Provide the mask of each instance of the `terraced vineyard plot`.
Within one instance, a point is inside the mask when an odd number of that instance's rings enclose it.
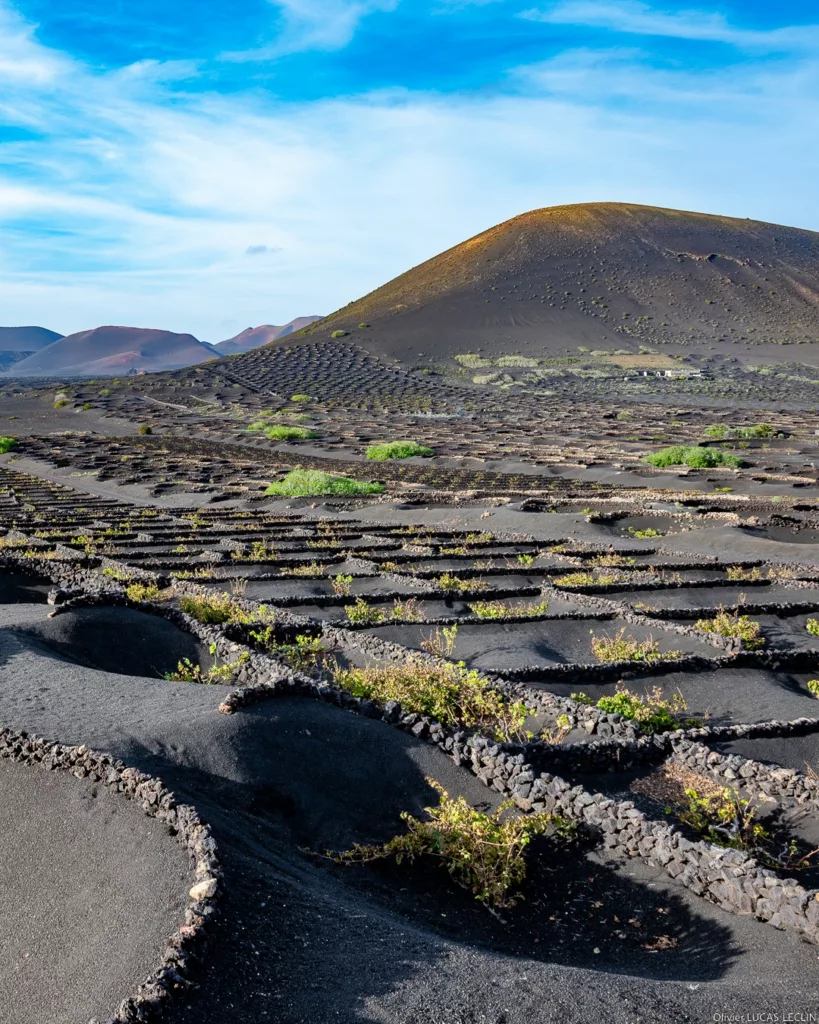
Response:
[[[465,661],[468,666],[499,674],[508,679],[522,678],[531,679],[548,674],[548,670],[556,666],[586,666],[600,664],[592,650],[592,640],[596,637],[614,637],[624,625],[614,620],[583,619],[576,620],[546,621],[516,624],[466,623],[458,626],[456,642],[450,655],[453,659]],[[705,657],[714,653],[707,645],[692,639],[637,625],[627,625],[628,635],[638,642],[646,640],[655,640],[657,657],[676,658],[693,655]],[[414,649],[421,649],[428,631],[422,627],[390,625],[378,628],[378,636]]]
[[[642,610],[649,614],[655,609],[665,616],[669,611],[689,617],[698,616],[700,610],[717,610],[721,607],[729,608],[775,609],[777,605],[803,605],[807,608],[819,603],[819,590],[790,588],[786,586],[774,584],[755,586],[746,581],[745,585],[713,587],[705,586],[693,588],[678,586],[661,589],[627,590],[619,591],[613,596],[636,609]]]
[[[375,917],[398,910],[419,932],[538,961],[546,969],[563,962],[622,972],[707,979],[722,933],[768,951],[813,926],[800,918],[791,931],[753,939],[762,924],[730,916],[731,898],[712,886],[705,854],[691,874],[676,875],[678,834],[664,817],[629,818],[627,805],[617,811],[612,833],[598,828],[610,799],[628,800],[628,790],[594,781],[630,769],[638,782],[697,739],[717,747],[746,727],[775,737],[779,729],[811,756],[819,729],[818,706],[788,639],[806,625],[811,612],[781,615],[781,602],[813,601],[810,586],[766,577],[771,563],[746,564],[729,550],[706,561],[674,554],[674,534],[612,540],[581,516],[584,534],[556,539],[549,513],[527,513],[527,531],[482,528],[519,520],[490,504],[479,527],[459,525],[480,503],[457,507],[426,496],[430,524],[408,530],[395,501],[381,509],[286,509],[257,502],[247,490],[235,505],[153,507],[97,496],[4,468],[0,527],[7,531],[0,552],[13,572],[36,566],[41,588],[62,590],[53,620],[27,606],[15,626],[16,644],[32,658],[85,666],[82,687],[102,687],[132,710],[131,735],[147,728],[141,706],[172,710],[158,740],[143,736],[151,763],[167,763],[183,779],[192,763],[210,780],[200,792],[219,827],[227,855],[273,903],[286,903],[271,877],[230,841],[238,822],[269,852]],[[585,824],[571,869],[536,844],[530,857],[522,907],[501,926],[431,863],[342,868],[304,851],[386,840],[401,831],[400,811],[419,814],[431,798],[424,771],[487,810],[508,794],[523,814],[551,808]],[[337,689],[340,668],[413,665],[419,657],[433,675],[460,660],[509,706],[519,700],[527,707],[523,725],[502,749],[487,726],[451,724]],[[750,654],[691,631],[695,598],[727,603],[742,593],[769,602],[765,650]],[[50,688],[48,700],[21,698],[13,706],[28,721],[53,721],[54,707],[75,706],[70,691]],[[268,916],[227,904],[228,921],[249,920],[255,948],[267,950]],[[594,638],[633,644],[650,658],[606,661],[592,647]],[[216,598],[219,615],[172,625],[182,609]],[[217,938],[224,957],[241,960],[243,943],[223,930]],[[188,683],[163,679],[174,658],[189,660]],[[271,727],[290,753],[268,770]],[[659,622],[640,612],[637,602],[667,601]],[[782,803],[790,833],[806,842],[811,835]],[[351,767],[354,761],[362,792],[352,800],[347,786]],[[113,629],[129,618],[128,647]],[[136,690],[126,701],[115,685],[118,678]],[[812,575],[805,565],[789,567],[795,580]],[[364,810],[375,800],[379,808],[370,827]],[[658,700],[672,709],[658,726]],[[412,766],[393,786],[398,763]],[[209,976],[202,986],[216,992],[220,983]],[[567,778],[583,784],[572,796]]]

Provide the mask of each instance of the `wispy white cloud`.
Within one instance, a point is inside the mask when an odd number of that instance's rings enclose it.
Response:
[[[213,342],[224,336],[226,318],[245,326],[331,310],[461,239],[529,208],[567,202],[622,200],[755,217],[819,228],[819,205],[814,188],[819,142],[814,126],[819,90],[819,63],[806,53],[781,61],[746,58],[735,66],[694,72],[652,67],[638,49],[576,50],[512,71],[503,90],[465,95],[394,91],[305,103],[282,103],[260,93],[187,93],[178,81],[144,66],[106,74],[43,47],[18,18],[12,49],[0,44],[0,59],[8,55],[45,71],[4,80],[0,106],[8,118],[42,132],[42,138],[0,146],[0,307],[4,323],[38,322],[64,333],[110,321],[183,330]]]
[[[223,60],[241,62],[271,59],[288,54],[309,50],[329,51],[342,48],[351,41],[360,22],[369,15],[378,12],[389,12],[397,7],[399,0],[268,0],[279,12],[279,22],[274,27],[273,38],[259,46],[236,52],[227,52],[222,55]]]
[[[525,10],[519,15],[524,19],[554,24],[575,25],[606,29],[621,33],[723,43],[742,48],[766,51],[812,50],[819,48],[819,24],[760,30],[735,27],[721,13],[699,9],[672,10],[655,7],[637,0],[563,0],[545,7]]]
[[[12,8],[0,2],[0,82],[46,84],[53,80],[69,62],[61,55],[38,44],[34,38],[34,26],[30,25]]]

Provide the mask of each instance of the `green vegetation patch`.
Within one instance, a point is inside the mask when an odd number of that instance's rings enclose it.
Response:
[[[521,896],[516,890],[526,878],[526,850],[534,836],[548,834],[555,839],[572,840],[576,834],[576,825],[558,815],[543,811],[527,815],[511,814],[512,801],[507,801],[490,814],[475,810],[463,797],[451,798],[444,788],[433,779],[427,778],[428,784],[439,792],[440,806],[424,808],[429,820],[420,820],[405,812],[401,815],[409,831],[380,846],[357,845],[341,854],[328,854],[335,862],[347,864],[365,863],[392,856],[399,865],[404,859],[410,862],[422,856],[435,858],[457,884],[471,892],[476,899],[492,908],[511,908]]]
[[[707,632],[717,633],[727,638],[740,639],[747,650],[757,650],[762,648],[766,641],[762,636],[760,623],[752,620],[745,614],[727,612],[724,608],[720,608],[718,612],[713,618],[699,619],[694,624],[695,628]]]
[[[370,446],[366,451],[366,458],[371,460],[382,461],[396,459],[403,459],[416,456],[432,456],[436,453],[432,448],[413,441],[394,441]]]
[[[335,674],[335,684],[355,696],[373,700],[382,706],[389,701],[397,701],[405,711],[430,716],[445,725],[476,727],[498,740],[509,740],[522,737],[524,723],[530,712],[521,701],[509,702],[476,670],[468,670],[463,663],[436,664],[419,657],[411,657],[401,664],[341,669]]]
[[[16,445],[16,439],[8,436],[0,436],[0,454],[4,454],[10,451]]]
[[[681,720],[679,714],[688,709],[682,694],[676,693],[669,698],[664,698],[661,687],[656,687],[642,695],[636,694],[628,689],[620,682],[614,695],[602,697],[595,701],[583,692],[571,694],[571,698],[580,703],[592,706],[609,714],[619,714],[622,718],[635,721],[643,732],[651,734],[676,730],[684,725],[693,724],[693,720]]]
[[[269,484],[264,494],[288,497],[306,497],[332,494],[351,495],[376,494],[384,492],[384,485],[378,482],[360,481],[315,470],[304,470],[296,469],[288,473],[283,480]]]
[[[592,636],[591,646],[593,652],[599,661],[605,664],[612,664],[626,661],[651,663],[667,660],[679,660],[682,656],[680,651],[664,652],[660,650],[659,643],[650,637],[643,640],[627,635],[623,626],[614,636]]]
[[[739,438],[743,439],[766,438],[772,437],[775,433],[773,425],[763,423],[745,427],[732,427],[726,424],[717,424],[707,427],[704,431],[705,435],[716,439]]]
[[[691,468],[711,468],[722,466],[737,468],[742,465],[741,460],[735,456],[725,453],[720,450],[706,447],[674,445],[644,457],[644,461],[656,467],[665,467],[679,465],[685,465]]]
[[[298,439],[303,440],[317,438],[317,432],[307,427],[291,426],[277,424],[265,427],[263,432],[269,438],[275,440],[293,440]]]

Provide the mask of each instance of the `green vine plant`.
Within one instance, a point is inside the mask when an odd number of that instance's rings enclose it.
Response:
[[[299,670],[309,670],[323,664],[328,650],[322,643],[320,638],[311,636],[307,634],[298,634],[293,643],[279,642],[275,639],[274,629],[273,625],[267,625],[263,629],[251,630],[249,635],[266,653],[280,657],[292,668]]]
[[[353,583],[353,575],[338,574],[331,578],[331,586],[334,594],[341,596],[349,596],[351,592],[351,588]]]
[[[477,670],[468,670],[463,662],[435,664],[419,657],[411,657],[402,663],[362,668],[335,666],[334,683],[356,697],[373,700],[381,706],[392,700],[398,702],[405,711],[431,717],[444,725],[475,728],[498,741],[519,741],[531,738],[524,728],[526,721],[534,712],[521,701],[508,701]]]
[[[457,641],[458,628],[457,623],[442,629],[438,628],[422,639],[421,646],[424,651],[439,658],[449,658],[453,656]]]
[[[659,643],[651,637],[641,640],[626,635],[624,626],[613,636],[595,636],[592,631],[591,647],[595,656],[601,663],[608,664],[623,662],[636,662],[651,663],[678,660],[682,657],[681,651],[662,652]]]
[[[217,593],[204,596],[198,595],[183,595],[179,600],[180,609],[201,623],[218,625],[228,622],[243,624],[258,622],[273,622],[276,613],[266,605],[252,611],[245,611],[234,598],[226,594]]]
[[[676,811],[678,817],[710,842],[723,847],[740,850],[752,856],[767,868],[790,871],[798,871],[814,867],[819,856],[819,847],[806,851],[797,840],[779,837],[757,820],[758,807],[726,786],[714,792],[702,793],[695,789],[685,789],[686,803]]]
[[[706,618],[697,620],[694,625],[696,629],[708,632],[716,633],[725,637],[740,639],[747,650],[759,650],[767,643],[761,634],[761,626],[759,622],[751,620],[747,614],[740,614],[738,610],[734,612],[728,612],[721,606],[717,614],[712,618]],[[744,601],[745,595],[740,595],[740,602]]]
[[[468,605],[469,609],[481,619],[527,618],[546,614],[549,607],[549,600],[528,603],[524,601],[514,602],[506,604],[499,600],[492,601],[478,601]]]
[[[465,591],[483,591],[489,589],[489,585],[486,581],[479,579],[462,579],[451,573],[444,573],[434,581],[443,592],[448,593],[461,593]]]
[[[664,697],[661,687],[656,686],[642,695],[634,693],[619,682],[615,694],[601,697],[596,701],[583,692],[572,693],[571,698],[579,703],[594,707],[608,714],[619,714],[622,718],[635,721],[643,733],[651,734],[660,733],[679,729],[685,726],[695,727],[702,724],[701,719],[684,719],[679,716],[688,708],[682,693],[675,693],[669,698]]]
[[[391,615],[393,620],[404,621],[408,622],[419,621],[424,617],[419,604],[418,598],[396,599],[393,604]]]
[[[178,662],[176,670],[165,674],[164,678],[169,681],[180,682],[188,682],[206,685],[229,685],[242,665],[250,660],[250,653],[246,651],[240,654],[236,661],[213,666],[210,670],[205,671],[200,664],[192,662],[190,658],[183,658]]]
[[[511,908],[523,897],[519,891],[527,876],[527,851],[534,836],[548,835],[556,841],[570,841],[576,838],[576,825],[559,815],[543,812],[526,815],[510,814],[513,802],[507,800],[489,815],[471,807],[463,797],[452,798],[442,786],[428,777],[427,782],[439,793],[439,806],[424,808],[430,819],[425,822],[404,811],[400,816],[407,826],[406,834],[396,836],[383,845],[356,845],[340,854],[328,851],[327,856],[337,863],[349,865],[366,863],[392,857],[399,865],[405,860],[411,863],[421,856],[433,858],[446,868],[453,880],[491,910]]]
[[[384,621],[387,616],[384,610],[375,606],[371,605],[362,597],[358,597],[354,603],[345,607],[345,612],[350,623],[362,625],[367,625],[376,624]]]

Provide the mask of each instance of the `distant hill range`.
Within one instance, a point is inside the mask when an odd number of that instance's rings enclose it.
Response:
[[[61,334],[36,326],[24,327],[0,327],[0,372],[31,355],[41,349],[62,338]]]
[[[372,352],[406,361],[444,361],[459,353],[504,354],[543,357],[568,354],[577,349],[639,351],[640,346],[672,346],[675,352],[702,346],[742,358],[817,361],[819,350],[811,344],[819,340],[819,233],[760,222],[628,204],[591,203],[534,210],[493,227],[416,267],[309,327],[308,335],[326,337],[339,329]]]
[[[215,344],[214,347],[221,356],[241,354],[302,329],[319,320],[318,316],[297,317],[283,326],[269,325],[264,325],[254,328],[247,328],[239,334],[231,338]]]
[[[94,374],[125,374],[131,371],[156,371],[176,369],[217,357],[215,349],[189,334],[180,334],[168,331],[117,326],[104,326],[61,337],[6,369],[15,376],[64,374],[69,375]]]
[[[17,376],[62,374],[71,375],[123,375],[129,372],[153,372],[182,368],[222,356],[245,352],[301,329],[314,322],[319,317],[299,317],[282,326],[268,325],[247,329],[235,337],[215,345],[201,342],[192,335],[161,330],[114,326],[105,326],[65,336],[38,327],[0,328],[0,371]]]

